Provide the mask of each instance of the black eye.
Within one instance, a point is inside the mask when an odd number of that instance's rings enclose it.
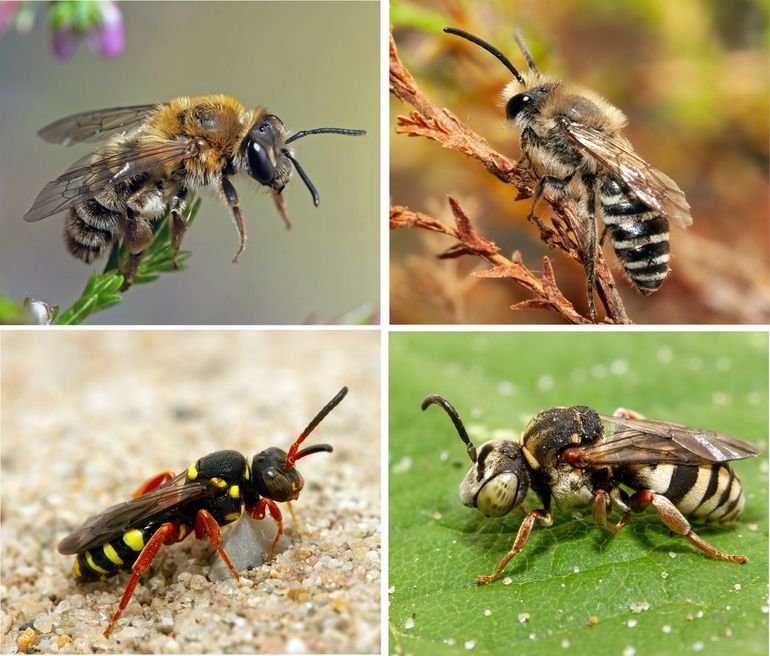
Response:
[[[256,141],[252,140],[248,143],[247,149],[247,153],[250,175],[264,185],[268,185],[272,183],[275,177],[274,168],[266,150],[261,144]]]
[[[521,93],[514,96],[506,103],[506,115],[508,119],[514,119],[522,110],[525,106],[531,102],[532,97],[525,93]]]

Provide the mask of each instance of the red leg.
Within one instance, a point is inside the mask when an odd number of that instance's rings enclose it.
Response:
[[[629,520],[630,516],[630,512],[625,512],[617,524],[613,524],[609,523],[607,514],[610,504],[610,494],[604,490],[598,490],[595,495],[592,510],[592,516],[595,523],[602,527],[614,532],[619,531]]]
[[[273,559],[277,543],[283,531],[282,524],[282,515],[276,503],[269,499],[262,497],[253,508],[247,510],[250,515],[257,520],[261,520],[265,518],[267,509],[277,526],[277,532],[271,547],[270,553],[268,557],[268,561]]]
[[[691,530],[690,524],[684,516],[669,499],[650,490],[643,490],[634,494],[629,500],[629,506],[635,511],[641,511],[651,504],[662,521],[672,531],[685,537],[694,546],[713,558],[745,564],[748,560],[746,556],[727,554],[718,550],[706,542]]]
[[[140,487],[136,489],[132,495],[132,498],[136,498],[144,494],[157,488],[164,483],[173,478],[176,475],[170,471],[165,471],[145,481]]]
[[[551,515],[544,510],[537,509],[530,512],[523,521],[520,527],[515,540],[509,552],[504,556],[491,575],[476,577],[476,583],[480,585],[489,583],[498,577],[512,558],[522,551],[527,541],[535,521],[539,520],[543,521],[547,526],[552,523]]]
[[[221,540],[220,527],[212,515],[206,509],[200,509],[196,514],[194,530],[197,539],[201,539],[207,537],[237,581],[240,577],[232,564],[227,554],[221,546]]]
[[[107,638],[126,607],[141,576],[150,566],[162,546],[176,543],[178,539],[177,527],[172,522],[166,522],[156,531],[144,547],[132,567],[132,574],[117,609],[103,634]]]
[[[292,521],[296,523],[297,521],[297,517],[292,505],[291,501],[287,501],[286,504],[288,508],[290,514],[292,518]]]

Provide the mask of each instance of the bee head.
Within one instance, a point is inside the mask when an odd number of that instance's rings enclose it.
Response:
[[[594,410],[585,406],[556,407],[545,410],[532,419],[522,434],[521,443],[538,465],[547,469],[556,466],[560,454],[568,448],[594,442],[603,435],[603,425],[599,416]]]
[[[311,194],[315,206],[320,205],[320,197],[317,190],[308,176],[297,160],[288,145],[299,139],[312,134],[340,134],[350,136],[366,135],[366,131],[340,128],[320,128],[298,132],[288,138],[286,129],[281,119],[274,115],[269,114],[264,116],[252,127],[243,143],[249,175],[260,183],[273,189],[280,194],[291,178],[292,168],[296,169]]]
[[[311,454],[322,452],[333,452],[333,447],[328,444],[319,444],[299,449],[300,445],[320,422],[347,394],[348,388],[344,386],[333,399],[317,414],[291,446],[288,452],[274,446],[262,451],[255,455],[252,462],[252,483],[244,497],[247,507],[254,507],[260,496],[279,502],[291,501],[297,499],[304,485],[304,479],[295,467],[296,461]]]
[[[463,30],[447,27],[444,32],[466,39],[479,46],[497,58],[513,75],[515,79],[506,85],[501,95],[507,119],[516,122],[522,128],[526,126],[527,119],[538,112],[543,101],[556,86],[558,82],[549,76],[543,75],[538,71],[532,56],[518,29],[515,33],[515,39],[528,65],[528,70],[523,73],[519,72],[502,52],[490,44],[475,36]]]
[[[441,406],[448,414],[465,446],[472,464],[458,489],[462,503],[469,507],[476,507],[485,515],[491,517],[503,516],[519,505],[525,497],[529,487],[529,477],[524,456],[520,445],[504,440],[486,442],[477,451],[472,443],[456,410],[446,399],[437,395],[430,395],[421,403],[424,411],[431,403]]]

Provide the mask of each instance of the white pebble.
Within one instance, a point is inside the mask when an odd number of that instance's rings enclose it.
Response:
[[[736,591],[740,591],[742,586],[741,585],[741,584],[736,583],[734,586],[734,590]]]
[[[484,615],[488,617],[492,615],[492,611],[489,609],[485,609],[484,611]]]
[[[627,646],[624,650],[623,652],[623,656],[635,656],[636,651],[635,647],[631,646]]]
[[[635,619],[629,619],[626,624],[630,628],[634,628],[637,624],[637,620]]]
[[[466,650],[470,650],[474,649],[476,645],[476,641],[474,640],[469,640],[464,643],[464,646]]]
[[[521,624],[522,623],[528,622],[530,618],[530,614],[525,612],[518,614],[518,620]]]
[[[579,573],[580,571],[580,570],[579,566],[575,565],[572,567],[572,571],[575,573]]]
[[[410,617],[405,621],[404,626],[404,628],[408,630],[408,629],[412,629],[415,625],[414,618]]]
[[[675,552],[671,551],[668,552],[669,557],[673,559],[677,557],[677,555]]]
[[[672,629],[670,625],[663,625],[662,627],[662,631],[667,634],[671,633]]]
[[[509,585],[512,583],[512,579],[509,577],[505,577],[503,580],[503,584],[505,585]]]
[[[661,578],[666,579],[667,579],[669,575],[668,572],[664,571],[662,572],[661,573]]]
[[[396,586],[390,586],[392,587],[388,588],[388,594],[394,594],[396,590]]]
[[[306,644],[303,640],[298,637],[291,637],[286,644],[286,653],[291,654],[303,654],[308,652],[308,648]]]

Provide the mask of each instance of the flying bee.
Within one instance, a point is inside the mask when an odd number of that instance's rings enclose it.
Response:
[[[592,90],[562,81],[551,75],[540,73],[521,35],[516,32],[516,40],[528,64],[528,71],[521,74],[500,51],[477,37],[459,29],[445,28],[445,32],[464,38],[481,47],[501,61],[515,78],[503,89],[502,96],[507,120],[518,133],[523,154],[538,178],[529,217],[533,219],[537,204],[546,190],[575,199],[579,219],[587,226],[587,244],[581,244],[588,281],[588,298],[591,315],[595,316],[593,297],[598,238],[596,220],[600,216],[606,228],[601,244],[608,231],[619,260],[631,285],[644,296],[657,291],[669,272],[669,220],[684,228],[692,224],[690,208],[683,192],[671,178],[654,168],[638,155],[622,133],[627,120],[623,112]]]
[[[741,482],[728,462],[758,455],[757,449],[750,443],[722,434],[667,422],[648,420],[633,411],[620,409],[612,416],[604,416],[585,406],[555,407],[540,413],[525,428],[518,443],[507,440],[488,441],[475,449],[455,408],[442,396],[430,395],[422,402],[422,410],[436,403],[447,412],[466,447],[472,464],[459,488],[462,504],[477,508],[488,517],[502,517],[521,505],[530,487],[535,493],[543,506],[526,514],[511,548],[491,574],[477,577],[477,584],[486,584],[497,578],[511,559],[523,550],[535,522],[550,526],[553,522],[551,511],[552,502],[562,513],[591,506],[593,521],[614,533],[628,523],[631,515],[652,506],[665,526],[711,557],[743,564],[747,562],[746,556],[723,553],[707,543],[692,530],[688,518],[706,523],[725,524],[739,519],[745,503]],[[612,523],[608,517],[613,510],[623,513],[617,523]],[[623,487],[634,490],[630,495]]]
[[[238,520],[243,510],[254,519],[261,520],[269,513],[278,527],[268,559],[272,559],[278,540],[283,533],[282,514],[276,502],[286,502],[292,515],[291,501],[297,500],[305,482],[295,466],[296,461],[311,454],[334,451],[330,444],[318,444],[300,449],[301,444],[316,427],[344,398],[349,390],[345,386],[319,412],[286,452],[274,446],[254,455],[251,466],[240,452],[229,450],[217,451],[197,460],[181,473],[164,472],[148,480],[135,491],[131,500],[118,504],[91,518],[59,543],[58,551],[63,554],[77,554],[72,570],[76,579],[83,582],[107,579],[126,569],[132,573],[118,607],[104,632],[107,638],[130,600],[138,581],[151,564],[162,546],[180,542],[193,533],[199,539],[207,538],[237,580],[239,576],[221,544],[220,527]]]
[[[310,192],[315,206],[321,203],[318,192],[295,157],[291,144],[308,135],[329,133],[353,136],[363,135],[366,131],[337,128],[323,128],[301,131],[290,136],[282,120],[261,107],[250,110],[234,98],[222,95],[175,98],[168,103],[131,106],[79,113],[59,120],[40,130],[39,134],[45,141],[66,145],[84,142],[106,142],[99,149],[76,162],[63,174],[46,185],[23,218],[27,221],[37,221],[66,210],[65,238],[68,249],[78,259],[90,263],[121,239],[130,253],[122,269],[128,288],[141,261],[143,252],[153,239],[152,223],[169,212],[171,244],[177,252],[188,225],[183,212],[189,192],[209,187],[231,208],[241,242],[232,262],[237,262],[245,247],[246,231],[238,194],[231,180],[232,175],[243,173],[271,191],[277,208],[289,229],[290,225],[282,192],[296,170]]]

